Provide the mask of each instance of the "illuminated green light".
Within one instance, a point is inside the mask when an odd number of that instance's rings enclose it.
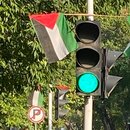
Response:
[[[99,85],[99,80],[97,79],[97,75],[96,77],[93,73],[84,73],[78,77],[77,84],[80,91],[84,93],[91,93],[97,90]]]

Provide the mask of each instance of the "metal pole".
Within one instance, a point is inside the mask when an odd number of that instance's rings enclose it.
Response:
[[[34,130],[37,130],[37,123],[34,123]]]
[[[48,96],[49,100],[48,102],[50,103],[48,103],[49,105],[48,118],[48,130],[52,130],[52,92],[51,89]]]
[[[60,90],[56,89],[55,96],[55,120],[57,121],[59,118],[59,98],[58,100],[59,96],[59,91]],[[57,124],[55,130],[58,130],[58,126]]]
[[[92,118],[93,104],[93,98],[91,95],[89,99],[86,97],[85,98],[85,102],[84,115],[84,130],[92,130]]]
[[[89,100],[86,96],[85,99],[84,114],[84,130],[92,130],[92,121],[93,107],[93,97],[91,96],[90,95]],[[94,10],[93,5],[93,0],[87,0],[88,7],[88,11],[89,17],[88,15],[88,20],[93,21],[94,19],[94,15],[93,17],[94,12],[93,14]]]
[[[92,15],[94,14],[93,11],[94,13],[93,2],[94,4],[93,0],[87,0],[88,6],[88,11],[89,17],[88,15],[88,20],[93,21],[94,20],[94,16]]]

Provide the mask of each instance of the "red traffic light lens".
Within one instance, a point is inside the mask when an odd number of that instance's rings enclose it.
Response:
[[[76,31],[77,37],[79,40],[80,41],[84,43],[90,43],[95,42],[98,38],[100,33],[99,28],[100,27],[96,24],[90,21],[86,21],[78,23],[76,27]]]

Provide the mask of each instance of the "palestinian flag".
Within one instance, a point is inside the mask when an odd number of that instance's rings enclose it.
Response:
[[[28,104],[31,106],[39,106],[39,107],[43,106],[43,100],[44,102],[43,95],[40,91],[36,90],[34,91],[30,94]]]
[[[128,44],[124,51],[125,56],[130,58],[130,43],[128,43]]]
[[[65,57],[71,52],[77,49],[77,43],[71,30],[70,29],[64,16],[62,13],[53,13],[49,14],[37,14],[31,15],[29,16],[32,23],[36,32],[38,38],[44,50],[44,51],[49,63],[51,63],[55,62],[59,60],[61,60]]]
[[[130,25],[130,16],[127,16],[127,20]]]

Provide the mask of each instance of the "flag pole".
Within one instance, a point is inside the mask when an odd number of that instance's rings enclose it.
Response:
[[[34,130],[37,130],[37,123],[34,123]]]
[[[84,110],[84,130],[92,130],[92,122],[93,108],[93,98],[91,95],[88,99],[88,97],[83,98],[85,99]],[[88,8],[88,12],[89,16],[88,14],[88,20],[93,21],[94,19],[94,11],[93,4],[93,0],[87,0]]]
[[[48,97],[48,105],[49,103],[48,108],[49,106],[48,111],[48,130],[52,130],[52,90],[50,89]],[[52,87],[51,83],[49,86],[51,87],[49,88],[52,88]]]

